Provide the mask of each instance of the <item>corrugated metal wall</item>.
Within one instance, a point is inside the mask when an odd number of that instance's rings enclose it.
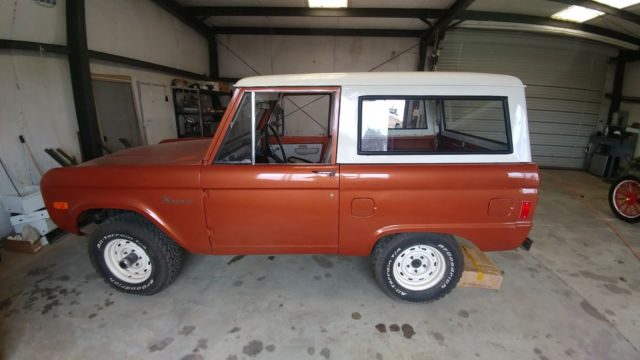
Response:
[[[589,136],[594,130],[599,118],[606,115],[602,107],[607,61],[618,54],[614,48],[574,38],[524,33],[509,32],[456,30],[448,32],[442,44],[437,65],[437,71],[464,71],[508,74],[520,78],[527,87],[526,92],[533,159],[539,166],[578,168],[583,167],[584,151]]]

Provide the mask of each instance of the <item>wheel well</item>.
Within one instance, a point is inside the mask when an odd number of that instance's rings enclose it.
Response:
[[[134,213],[143,216],[134,211],[122,209],[106,208],[97,208],[95,209],[89,209],[84,211],[78,216],[76,224],[79,230],[82,227],[91,223],[101,224],[108,219],[115,216],[126,213]]]
[[[183,244],[177,241],[161,227],[143,214],[135,210],[111,208],[95,208],[93,209],[88,209],[84,211],[78,216],[77,223],[78,229],[92,223],[99,225],[106,222],[113,217],[125,214],[131,214],[137,216],[142,221],[150,224],[180,246],[183,247]],[[84,234],[82,231],[80,234]]]
[[[392,240],[394,238],[402,234],[409,233],[416,234],[433,235],[447,237],[451,237],[455,239],[455,235],[448,233],[426,232],[398,232],[400,233],[395,233],[386,235],[378,239],[375,243],[371,249],[371,253],[375,250],[377,246],[383,242]]]

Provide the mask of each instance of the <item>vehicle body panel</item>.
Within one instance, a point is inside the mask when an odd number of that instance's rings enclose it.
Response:
[[[535,208],[539,183],[538,168],[533,164],[449,164],[445,165],[341,165],[340,246],[340,253],[347,255],[368,255],[377,240],[391,234],[405,232],[429,232],[454,234],[468,239],[484,251],[507,250],[520,246],[525,239],[531,226],[531,216],[524,219],[519,218],[522,201],[530,201],[532,206],[531,215]],[[354,199],[373,199],[373,211],[370,216],[354,216],[352,209]],[[504,198],[505,211],[494,217],[489,214],[490,202]]]
[[[51,218],[60,228],[78,234],[78,218],[86,211],[94,209],[119,209],[137,212],[144,216],[187,250],[196,253],[210,253],[210,248],[204,215],[203,195],[200,183],[200,175],[201,165],[197,165],[117,166],[79,166],[71,168],[61,168],[53,169],[46,173],[41,182],[43,197]],[[51,204],[55,201],[64,201],[70,207],[66,210],[55,209]],[[101,158],[103,162],[109,157]]]
[[[202,174],[203,188],[205,192],[205,205],[207,218],[212,235],[212,249],[214,253],[236,254],[273,253],[336,253],[338,249],[338,225],[339,181],[338,166],[330,164],[298,165],[275,165],[217,165],[204,168]],[[325,174],[334,171],[334,176]]]

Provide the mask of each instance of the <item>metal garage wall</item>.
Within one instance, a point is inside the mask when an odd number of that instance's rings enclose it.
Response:
[[[437,71],[464,71],[506,74],[520,78],[527,87],[526,92],[533,159],[539,166],[578,168],[583,167],[584,149],[590,136],[601,117],[601,104],[603,98],[607,60],[617,54],[614,48],[578,39],[527,33],[457,30],[447,33],[442,45],[437,65]]]
[[[284,36],[262,35],[217,35],[221,76],[238,78],[257,75],[327,72],[384,71],[415,71],[418,55],[418,40],[413,38],[349,37],[333,36]]]

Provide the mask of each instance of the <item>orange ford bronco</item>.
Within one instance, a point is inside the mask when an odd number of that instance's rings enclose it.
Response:
[[[484,251],[512,250],[523,243],[532,225],[539,184],[539,171],[531,158],[523,83],[514,77],[488,74],[422,72],[414,73],[349,73],[282,75],[245,78],[235,85],[235,92],[213,138],[169,142],[121,151],[74,167],[52,169],[40,183],[49,215],[61,228],[79,234],[78,219],[95,214],[100,226],[89,235],[89,254],[96,269],[113,288],[129,293],[150,295],[166,287],[178,274],[185,251],[206,254],[330,254],[370,256],[376,281],[386,293],[396,298],[417,302],[433,301],[447,294],[458,283],[463,267],[463,255],[453,235],[467,239]]]

